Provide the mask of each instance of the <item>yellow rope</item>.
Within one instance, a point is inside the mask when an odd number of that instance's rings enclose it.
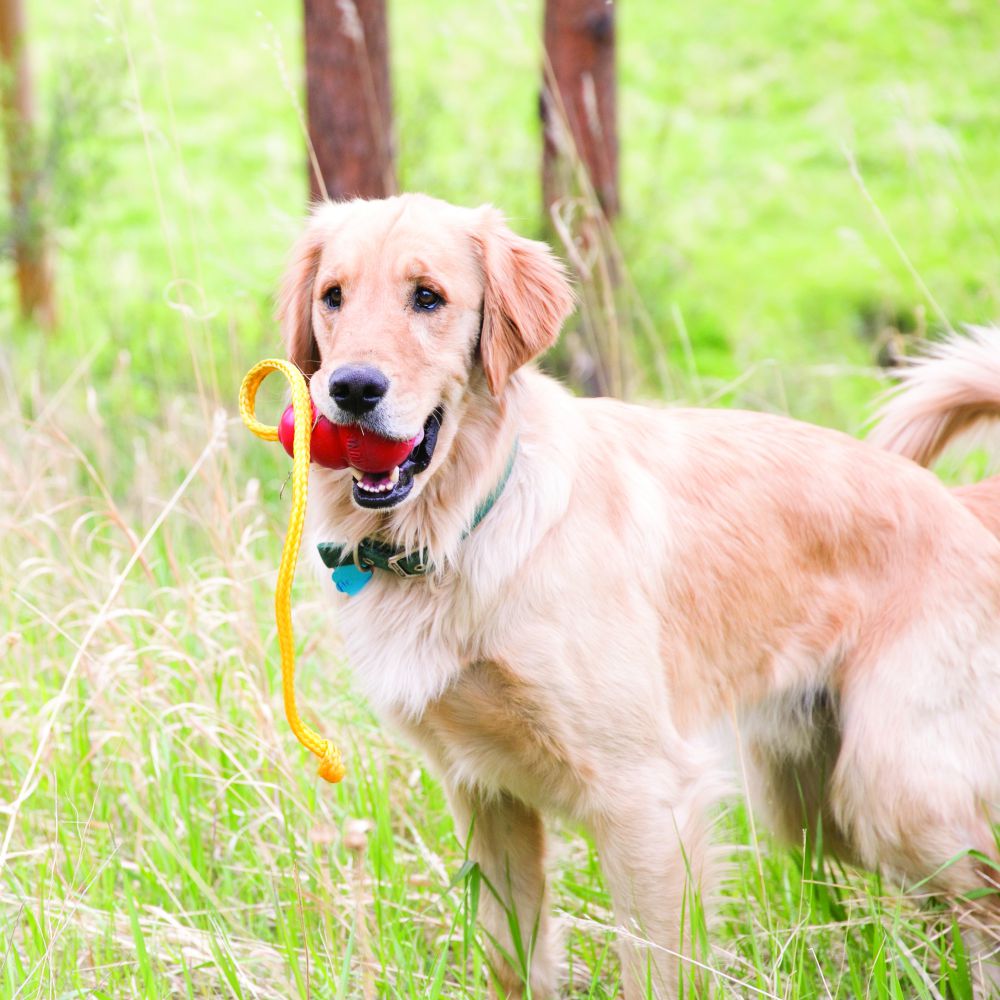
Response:
[[[293,461],[291,510],[276,584],[275,611],[280,651],[284,705],[288,723],[299,742],[320,759],[319,775],[330,782],[339,782],[345,774],[340,752],[331,742],[321,737],[301,720],[296,706],[294,688],[294,646],[291,613],[291,589],[301,541],[307,500],[310,453],[301,443],[310,441],[312,429],[312,410],[307,381],[297,367],[282,360],[270,359],[259,362],[247,373],[240,388],[239,405],[241,417],[249,430],[263,440],[278,441],[278,428],[260,423],[256,418],[254,407],[257,390],[268,374],[275,371],[282,373],[289,382],[294,410],[295,446]]]

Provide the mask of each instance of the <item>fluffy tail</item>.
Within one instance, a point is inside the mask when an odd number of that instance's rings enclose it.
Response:
[[[877,423],[868,437],[869,442],[926,466],[934,461],[953,437],[986,419],[1000,417],[1000,329],[970,327],[967,336],[954,336],[932,347],[925,356],[911,363],[903,375],[902,383],[879,411]],[[952,493],[995,535],[1000,537],[1000,475],[981,482],[956,488]]]
[[[884,449],[904,456],[924,466],[930,465],[955,436],[985,419],[1000,417],[1000,328],[970,327],[967,335],[955,335],[930,348],[925,356],[910,363],[903,375],[902,383],[877,413],[877,423],[868,437],[869,441]]]

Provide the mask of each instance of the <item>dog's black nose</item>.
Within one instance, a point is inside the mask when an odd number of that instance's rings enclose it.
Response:
[[[330,395],[341,409],[358,416],[369,412],[375,408],[385,395],[389,387],[389,381],[379,370],[369,365],[344,365],[335,370],[330,378],[329,387]]]

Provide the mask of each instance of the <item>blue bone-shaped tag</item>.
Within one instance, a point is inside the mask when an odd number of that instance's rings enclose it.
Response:
[[[338,591],[348,596],[353,596],[360,592],[371,580],[373,574],[372,570],[361,570],[353,563],[335,568],[332,573],[332,580]]]

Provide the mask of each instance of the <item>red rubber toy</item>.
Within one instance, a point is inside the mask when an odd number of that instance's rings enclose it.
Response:
[[[390,472],[407,458],[417,443],[418,437],[405,441],[390,440],[371,433],[363,433],[359,427],[335,425],[317,412],[314,404],[312,408],[313,424],[310,445],[311,462],[333,469],[343,469],[350,466],[369,473]],[[284,411],[278,427],[279,439],[289,456],[294,455],[294,411],[291,405]]]

